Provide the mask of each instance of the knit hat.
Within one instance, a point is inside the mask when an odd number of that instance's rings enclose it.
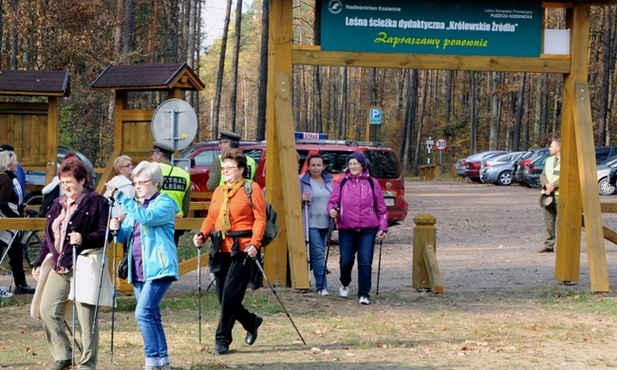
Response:
[[[351,154],[348,156],[347,161],[348,164],[351,159],[355,159],[362,165],[363,169],[368,169],[368,162],[367,158],[361,153],[359,152],[355,152]]]

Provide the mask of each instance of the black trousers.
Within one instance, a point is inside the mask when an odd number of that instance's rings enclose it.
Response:
[[[246,253],[241,252],[232,257],[230,253],[220,253],[220,271],[215,273],[219,302],[221,306],[221,314],[215,337],[217,344],[222,344],[228,347],[233,340],[232,336],[232,332],[235,322],[238,321],[247,332],[255,327],[256,315],[248,311],[242,304],[243,299],[251,276],[251,272],[252,264],[255,263],[252,259],[248,258]]]
[[[16,286],[26,284],[26,280],[25,273],[23,266],[23,251],[21,243],[21,231],[15,238],[8,252],[8,256],[10,259],[9,263]]]

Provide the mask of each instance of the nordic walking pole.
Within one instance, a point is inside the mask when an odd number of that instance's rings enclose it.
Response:
[[[303,344],[306,345],[306,343],[304,339],[296,326],[288,312],[276,292],[274,288],[271,284],[263,268],[258,260],[254,258],[252,258],[254,260],[256,264],[263,275],[268,284],[268,285],[280,304],[288,318],[302,341]],[[247,255],[247,259],[252,257],[248,257]]]
[[[76,363],[75,363],[76,331],[76,272],[76,263],[77,255],[76,251],[77,245],[73,244],[72,246],[72,264],[73,274],[72,279],[73,294],[72,317],[72,346],[71,350],[72,354],[72,368],[75,368]],[[74,230],[71,232],[75,232]]]
[[[70,335],[73,336],[73,332],[72,332],[70,327],[66,321],[67,320],[62,321],[64,322],[66,328],[69,332]],[[81,346],[77,343],[76,342],[77,347],[81,353],[81,350],[82,352]]]
[[[201,293],[202,289],[201,282],[201,247],[197,248],[197,266],[198,274],[197,272],[198,278],[198,317],[199,331],[198,329],[199,335],[199,343],[201,346],[202,332],[202,316],[201,297],[202,299]]]
[[[113,289],[112,293],[111,324],[111,361],[113,364],[114,354],[114,339],[115,317],[116,296],[117,264],[117,242],[114,234],[113,257],[113,261],[112,265],[113,267]]]
[[[99,280],[97,297],[93,319],[92,325],[92,329],[91,334],[94,334],[96,328],[99,304],[101,295],[102,284],[104,273],[104,269],[106,268],[107,256],[108,237],[110,229],[110,224],[114,202],[114,194],[113,191],[109,199],[109,211],[108,215],[104,240],[102,260],[101,259],[100,275]]]
[[[376,288],[376,295],[380,294],[379,293],[379,286],[380,276],[381,264],[382,246],[383,242],[381,239],[379,242],[379,248],[378,267],[377,283]]]
[[[19,232],[19,230],[15,230],[15,231],[11,240],[7,246],[6,250],[0,260],[0,265],[1,265],[9,251],[16,237]]]
[[[327,276],[328,271],[327,266],[330,247],[333,230],[334,223],[332,219],[330,219],[329,226],[327,241],[326,250],[325,261],[324,266],[323,277],[321,285],[320,290],[323,290]]]
[[[311,269],[310,250],[309,224],[308,216],[308,209],[309,203],[308,201],[304,201],[304,205],[305,233],[305,238],[307,257],[308,275],[309,285],[310,287],[310,273]]]

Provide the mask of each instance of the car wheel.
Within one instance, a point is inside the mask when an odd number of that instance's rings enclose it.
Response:
[[[497,180],[498,184],[501,185],[507,186],[511,184],[512,182],[512,175],[511,171],[501,171],[503,172],[499,173]]]
[[[611,184],[608,177],[603,177],[598,183],[598,188],[600,195],[610,195],[614,194],[617,189],[615,185]]]

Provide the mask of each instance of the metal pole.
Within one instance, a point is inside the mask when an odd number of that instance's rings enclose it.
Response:
[[[327,266],[330,247],[333,230],[334,223],[332,219],[330,219],[329,226],[327,241],[324,267],[323,278],[321,284],[320,290],[321,292],[324,288],[324,287],[328,272]]]
[[[76,364],[75,361],[76,334],[76,260],[77,256],[76,251],[76,245],[72,245],[72,262],[73,274],[72,278],[73,294],[72,317],[72,350],[71,348],[72,354],[72,367],[74,368]]]
[[[309,285],[310,287],[310,273],[311,269],[310,250],[309,224],[308,215],[308,208],[309,202],[305,200],[304,204],[305,220],[305,238],[307,257],[308,275]]]
[[[113,192],[109,200],[109,210],[105,235],[103,249],[103,253],[101,265],[100,270],[100,274],[98,288],[97,298],[92,325],[92,329],[91,334],[94,334],[97,323],[98,309],[101,295],[102,283],[104,274],[104,270],[106,266],[107,260],[107,255],[108,237],[110,229],[110,223],[112,214],[112,210],[114,203]]]
[[[112,262],[113,270],[113,280],[112,303],[112,310],[111,315],[112,313],[111,324],[111,361],[113,364],[114,354],[114,339],[115,317],[116,296],[117,264],[117,242],[114,236],[113,257],[113,264]]]
[[[1,265],[9,251],[15,239],[19,232],[19,230],[15,230],[15,231],[11,240],[7,246],[6,250],[0,260],[0,265]]]
[[[306,343],[304,339],[292,319],[275,290],[271,284],[264,270],[258,260],[253,258],[253,259],[266,280],[268,284],[268,285],[286,314],[290,321],[300,338],[303,344],[306,345]],[[246,257],[249,258],[251,257]]]
[[[198,316],[199,330],[198,328],[199,336],[199,343],[201,346],[202,338],[202,317],[201,294],[202,290],[201,281],[201,247],[197,248],[197,254],[198,284]]]
[[[376,289],[376,295],[380,294],[379,293],[379,286],[380,276],[381,264],[382,246],[383,241],[381,239],[379,242],[379,249],[378,268],[377,284]]]

